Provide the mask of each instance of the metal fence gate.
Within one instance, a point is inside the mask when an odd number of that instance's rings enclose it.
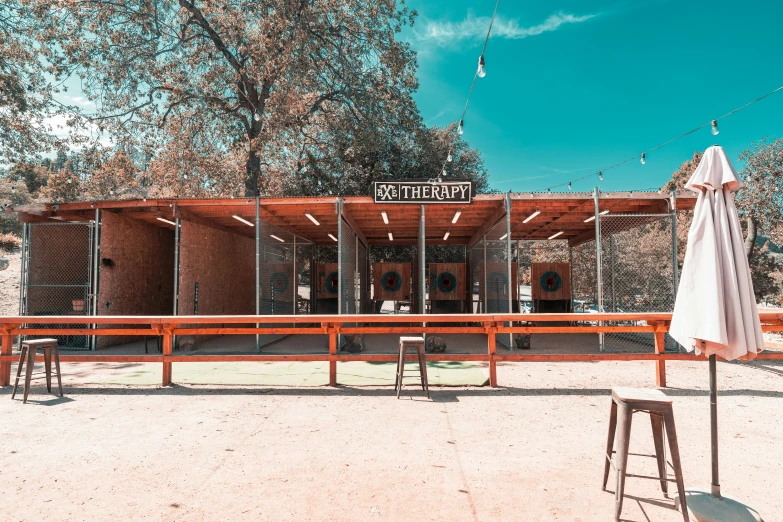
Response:
[[[470,247],[470,274],[468,291],[473,313],[492,313],[507,314],[512,312],[513,288],[519,284],[509,278],[509,264],[511,260],[509,254],[508,223],[504,217],[488,230],[475,244]],[[512,336],[503,334],[496,337],[496,342],[508,348],[512,346]]]
[[[674,251],[673,243],[672,214],[653,214],[615,215],[609,214],[600,217],[601,237],[602,291],[603,311],[613,313],[669,312],[673,310],[676,293],[676,280],[673,268]],[[604,337],[603,350],[611,352],[623,352],[646,351],[654,347],[654,335],[650,333],[606,333]],[[672,351],[678,350],[675,341],[666,334],[666,349]]]
[[[45,315],[61,315],[85,316],[94,315],[94,296],[97,292],[97,279],[95,275],[94,252],[97,231],[94,222],[82,223],[30,223],[23,227],[22,267],[20,286],[20,315],[36,316]],[[84,335],[57,336],[60,347],[72,350],[91,350],[93,336]],[[87,324],[74,324],[60,328],[88,328]],[[40,325],[44,327],[56,325]]]

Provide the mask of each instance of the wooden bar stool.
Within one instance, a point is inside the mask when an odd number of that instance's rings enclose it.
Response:
[[[52,355],[54,355],[54,359],[59,389],[59,397],[63,396],[62,389],[58,345],[57,339],[48,338],[48,339],[27,340],[22,342],[19,362],[17,369],[17,373],[12,395],[12,400],[14,399],[19,382],[23,366],[26,361],[26,367],[24,391],[23,396],[23,403],[27,402],[28,395],[33,374],[36,353],[43,352],[44,358],[47,389],[51,394],[51,379],[52,373],[51,369]]]
[[[399,350],[395,388],[397,392],[397,398],[399,398],[403,385],[403,381],[406,355],[408,349],[415,349],[418,355],[419,369],[422,389],[426,392],[427,398],[429,398],[427,372],[425,356],[425,342],[423,337],[400,337]]]
[[[676,482],[684,521],[689,522],[684,485],[671,399],[659,390],[617,387],[612,389],[612,400],[603,483],[603,489],[606,489],[612,457],[619,410],[619,431],[617,455],[614,464],[616,472],[615,511],[615,520],[619,521],[622,508],[625,480],[627,476],[657,480],[655,477],[626,474],[629,449],[632,417],[635,412],[647,412],[650,416],[658,470],[658,477],[663,493],[668,496],[668,482]],[[668,439],[675,476],[674,480],[668,478],[664,441],[664,431]]]

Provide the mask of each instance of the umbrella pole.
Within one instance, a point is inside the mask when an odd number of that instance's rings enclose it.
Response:
[[[713,497],[721,499],[719,477],[718,450],[717,397],[717,372],[716,355],[709,355],[710,393],[710,409],[711,431],[711,468],[712,474],[711,493]]]

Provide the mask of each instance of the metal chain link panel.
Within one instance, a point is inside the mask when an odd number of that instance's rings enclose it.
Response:
[[[22,276],[23,294],[21,314],[26,315],[90,315],[92,261],[92,246],[94,234],[94,223],[29,223],[26,251],[26,270]],[[89,350],[89,337],[83,335],[57,336],[60,347],[74,350]],[[68,325],[61,328],[87,328],[87,324]],[[54,325],[40,325],[44,327],[61,327]]]
[[[601,240],[603,308],[605,312],[625,313],[669,312],[673,310],[676,293],[673,260],[672,216],[668,214],[630,215],[611,215],[601,216]],[[613,333],[604,335],[604,350],[611,352],[626,352],[649,351],[654,345],[654,336],[650,333]],[[676,344],[667,336],[667,349],[676,351]]]

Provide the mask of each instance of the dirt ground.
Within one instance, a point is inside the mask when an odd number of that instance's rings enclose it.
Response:
[[[611,386],[651,386],[654,365],[648,362],[598,363],[538,363],[501,365],[498,370],[501,387],[433,389],[431,402],[412,387],[397,401],[391,386],[375,387],[308,388],[192,386],[158,387],[83,384],[91,363],[64,365],[65,399],[48,395],[41,384],[34,387],[27,405],[11,400],[8,387],[0,393],[0,509],[5,520],[297,520],[600,521],[613,519],[613,493],[600,491]],[[724,493],[747,501],[768,521],[783,520],[783,467],[783,364],[719,364],[721,479]],[[669,363],[668,372],[687,487],[709,487],[709,431],[706,363]],[[682,521],[655,481],[628,478],[623,518],[632,521]],[[631,453],[653,453],[649,422],[638,413],[632,434]],[[654,459],[632,455],[628,471],[642,475],[655,475]]]

